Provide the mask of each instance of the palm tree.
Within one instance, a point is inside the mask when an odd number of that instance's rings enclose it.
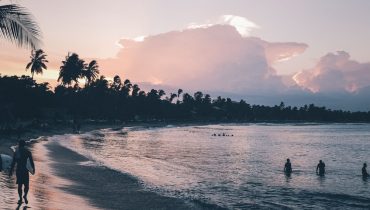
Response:
[[[166,94],[164,90],[160,89],[158,92],[159,98],[160,98]]]
[[[92,81],[96,80],[99,74],[99,67],[96,60],[92,60],[87,66],[85,70],[82,71],[82,76],[85,77],[86,81],[86,85],[88,86],[90,85]]]
[[[179,102],[180,96],[183,92],[183,90],[182,89],[178,89],[177,98],[177,105]]]
[[[131,92],[132,85],[129,79],[126,79],[124,82],[122,89],[121,88],[122,93],[125,97],[129,96],[130,90]]]
[[[179,98],[180,96],[183,92],[183,90],[182,89],[178,89],[178,93],[177,97]]]
[[[0,6],[0,37],[7,39],[21,47],[31,47],[32,49],[36,49],[40,42],[41,33],[38,25],[33,19],[32,15],[26,11],[26,9],[22,7],[15,4],[4,5]]]
[[[122,84],[120,76],[116,75],[115,77],[114,75],[113,82],[111,85],[111,88],[116,92],[120,91],[122,86]]]
[[[169,101],[171,104],[174,99],[175,97],[176,99],[177,95],[178,94],[172,93],[170,95]]]
[[[34,73],[38,74],[42,74],[43,73],[43,69],[47,70],[46,62],[47,64],[48,60],[46,60],[46,56],[47,56],[42,49],[40,49],[35,51],[33,50],[32,50],[30,58],[31,58],[31,61],[27,64],[26,69],[26,70],[30,68],[31,67],[30,72],[31,70],[32,78],[33,80],[34,74]]]
[[[132,91],[131,96],[134,97],[138,96],[140,91],[140,89],[138,85],[136,84],[134,84],[132,88]]]
[[[60,66],[60,70],[58,79],[58,83],[61,80],[62,85],[72,86],[71,85],[73,81],[76,84],[78,84],[78,79],[82,77],[82,74],[86,67],[85,61],[79,58],[78,54],[74,53],[70,54],[72,55],[69,54],[66,56],[65,61],[62,61],[62,66]]]

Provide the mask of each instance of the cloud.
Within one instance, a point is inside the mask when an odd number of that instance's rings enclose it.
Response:
[[[343,51],[339,51],[335,53],[329,53],[321,58],[314,68],[310,69],[304,70],[295,74],[293,78],[301,87],[306,88],[313,92],[344,92],[355,93],[366,87],[370,86],[370,63],[361,63],[350,59],[349,53]]]
[[[207,23],[200,24],[194,23],[189,24],[188,29],[207,28],[217,25],[229,25],[234,27],[241,36],[246,37],[250,35],[250,33],[253,29],[257,29],[261,27],[260,26],[244,17],[233,15],[224,15],[220,17],[219,18],[215,23],[211,23],[210,21],[207,21]]]
[[[248,36],[252,29],[260,28],[257,24],[251,21],[246,18],[238,16],[232,15],[224,15],[222,16],[221,17],[221,23],[219,24],[227,24],[235,27],[235,28],[241,35],[245,37]]]
[[[251,28],[245,20],[235,17],[225,16],[225,21],[231,24],[218,24],[201,27],[194,27],[179,31],[175,31],[151,36],[147,36],[139,41],[130,39],[121,39],[118,44],[123,46],[115,58],[101,59],[99,63],[104,74],[111,76],[118,74],[133,81],[167,85],[191,90],[235,92],[240,93],[272,93],[282,91],[286,88],[282,81],[282,77],[277,75],[272,65],[276,62],[288,59],[303,52],[307,48],[306,44],[293,42],[281,43],[273,43],[254,37],[244,36],[248,30],[239,28],[243,26]]]

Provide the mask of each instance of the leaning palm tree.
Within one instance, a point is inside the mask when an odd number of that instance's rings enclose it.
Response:
[[[86,81],[86,86],[88,86],[90,85],[92,81],[96,80],[99,74],[99,67],[96,60],[93,60],[87,65],[86,69],[82,71],[82,76],[85,77]]]
[[[31,47],[32,49],[36,49],[40,42],[41,33],[38,25],[33,19],[32,15],[24,8],[15,4],[10,4],[6,5],[0,5],[0,37],[7,39],[19,46],[25,47]]]
[[[62,85],[66,85],[70,87],[74,81],[75,84],[78,84],[78,79],[82,77],[82,72],[85,70],[86,66],[85,61],[79,58],[78,54],[74,53],[70,54],[72,55],[68,54],[66,57],[64,61],[62,61],[62,66],[60,66],[60,70],[58,79],[58,83],[61,80]]]
[[[26,70],[30,68],[30,69],[32,76],[32,80],[34,76],[34,73],[38,74],[42,74],[43,73],[43,69],[47,69],[46,62],[47,64],[48,60],[46,60],[46,56],[47,56],[42,49],[40,49],[35,51],[33,50],[32,49],[31,56],[31,61],[27,64],[26,69]]]

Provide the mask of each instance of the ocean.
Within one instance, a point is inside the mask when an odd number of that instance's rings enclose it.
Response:
[[[370,124],[274,124],[264,123],[262,124],[228,124],[193,126],[182,126],[170,125],[166,127],[127,127],[120,129],[106,129],[94,131],[79,135],[67,135],[51,137],[50,139],[58,142],[63,146],[83,155],[90,160],[82,164],[103,166],[135,177],[148,190],[163,195],[203,203],[212,204],[231,209],[284,209],[288,208],[299,209],[320,209],[337,208],[341,209],[356,208],[361,209],[370,208],[370,183],[362,178],[361,173],[362,164],[370,160]],[[316,175],[315,170],[320,159],[326,163],[326,175],[323,177]],[[282,171],[287,158],[291,159],[293,170],[292,176],[286,176]]]

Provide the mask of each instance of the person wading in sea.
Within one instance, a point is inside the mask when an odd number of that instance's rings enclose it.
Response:
[[[2,170],[2,158],[0,154],[0,173]]]
[[[26,204],[28,204],[27,196],[29,189],[29,172],[27,168],[27,159],[29,159],[31,165],[35,173],[35,166],[33,161],[32,154],[29,150],[25,148],[25,144],[26,144],[24,140],[20,140],[18,144],[18,149],[14,152],[13,159],[9,173],[10,178],[12,176],[15,165],[17,165],[16,171],[16,175],[18,187],[18,193],[19,197],[18,204],[22,204],[22,188],[24,184],[24,195],[23,197]]]
[[[362,174],[363,178],[368,178],[369,176],[369,175],[366,168],[367,168],[367,164],[365,163],[364,162],[362,170]]]
[[[286,161],[284,168],[284,172],[287,174],[291,174],[292,172],[292,168],[291,164],[290,159],[287,159],[287,163]]]
[[[318,166],[317,164],[316,172],[318,175],[323,176],[325,173],[325,163],[321,160],[320,159]]]

